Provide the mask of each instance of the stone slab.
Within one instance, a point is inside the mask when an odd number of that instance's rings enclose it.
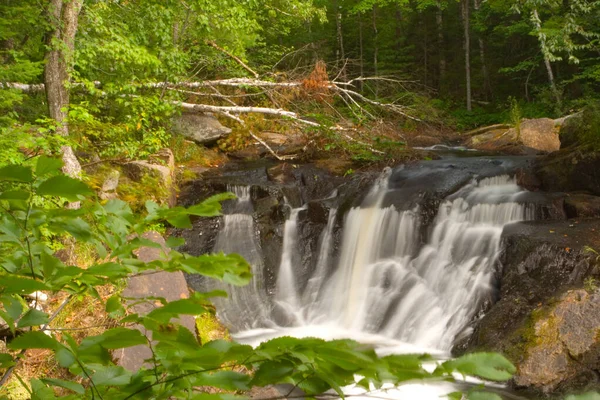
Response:
[[[189,290],[182,272],[149,271],[141,275],[130,278],[122,295],[129,298],[162,297],[169,301],[173,301],[188,297]],[[134,372],[144,365],[144,360],[152,357],[150,349],[146,346],[141,345],[118,350],[114,353],[119,365]],[[137,258],[145,262],[150,262],[160,258],[169,251],[165,244],[164,238],[158,232],[146,232],[143,237],[161,245],[162,249],[146,247],[140,248]],[[130,309],[136,313],[144,315],[159,307],[160,303],[148,302],[134,305]],[[178,322],[195,334],[195,319],[191,316],[184,316]],[[143,326],[135,326],[150,339],[151,332],[146,331]]]

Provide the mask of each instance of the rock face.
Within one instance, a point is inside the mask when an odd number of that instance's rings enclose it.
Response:
[[[556,305],[549,310],[545,310],[545,315],[536,320],[531,328],[531,333],[527,345],[525,359],[520,365],[514,381],[517,386],[533,387],[545,393],[552,392],[568,381],[588,381],[587,386],[597,386],[598,382],[597,372],[600,365],[600,339],[598,335],[600,331],[600,292],[589,293],[585,290],[576,290],[568,292],[561,297]]]
[[[593,195],[600,196],[600,153],[577,147],[568,147],[538,160],[536,168],[536,174],[542,182],[542,188],[547,191],[587,192]]]
[[[194,141],[199,144],[210,144],[216,142],[217,140],[230,134],[232,130],[222,125],[214,115],[209,113],[200,114],[196,113],[184,113],[174,120],[173,124],[175,132],[180,134]]]
[[[521,122],[519,131],[514,128],[505,129],[507,128],[496,129],[480,134],[473,136],[467,140],[466,146],[480,150],[500,152],[507,154],[525,154],[548,153],[560,150],[560,142],[557,128],[554,120],[546,118],[537,119],[525,120]]]
[[[454,350],[456,354],[477,350],[496,351],[503,353],[517,366],[518,371],[513,382],[514,387],[523,387],[539,395],[564,393],[597,385],[595,373],[600,368],[595,333],[600,327],[600,293],[596,293],[596,280],[600,275],[600,270],[595,255],[585,251],[585,245],[600,249],[600,219],[592,219],[584,221],[540,221],[514,224],[507,227],[503,233],[504,251],[501,257],[502,270],[498,274],[498,300],[483,317],[474,323],[474,332],[470,338],[456,345]],[[595,293],[588,294],[583,287]]]

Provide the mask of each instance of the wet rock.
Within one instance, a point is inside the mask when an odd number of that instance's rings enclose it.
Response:
[[[267,174],[270,181],[280,184],[293,184],[296,180],[293,173],[294,165],[287,163],[282,163],[267,169]]]
[[[539,159],[536,163],[535,170],[536,174],[542,183],[542,189],[548,191],[571,192],[586,192],[590,194],[600,196],[600,159],[600,153],[583,147],[569,147]]]
[[[211,144],[217,141],[217,140],[230,134],[232,130],[222,125],[216,117],[210,113],[183,113],[182,115],[174,119],[173,124],[174,131],[190,139],[199,144]]]
[[[429,147],[437,145],[442,143],[442,142],[439,138],[425,135],[419,135],[415,137],[410,139],[409,142],[412,147]]]
[[[506,355],[519,369],[513,384],[537,393],[561,393],[593,383],[588,373],[597,362],[583,357],[575,363],[568,348],[592,348],[588,341],[578,339],[584,332],[574,329],[577,324],[573,318],[589,318],[589,316],[578,315],[575,308],[560,305],[564,298],[570,300],[569,293],[575,289],[586,287],[600,276],[600,271],[595,256],[585,250],[586,245],[600,249],[600,220],[571,221],[541,221],[513,224],[506,227],[503,233],[503,252],[500,260],[502,267],[498,272],[496,302],[486,312],[483,317],[473,323],[474,332],[471,337],[455,345],[454,354],[478,350],[497,351]],[[585,305],[582,310],[595,310],[596,305]],[[564,344],[572,339],[576,340],[571,344]],[[566,313],[576,312],[567,318]],[[560,320],[554,319],[557,315],[561,315]]]
[[[262,148],[258,145],[250,145],[243,149],[239,150],[229,153],[229,157],[240,160],[257,160],[261,158],[265,154]]]
[[[600,197],[583,194],[568,194],[564,201],[565,208],[568,218],[600,218]]]

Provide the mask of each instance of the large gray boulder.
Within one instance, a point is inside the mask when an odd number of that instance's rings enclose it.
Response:
[[[216,142],[217,140],[230,134],[232,130],[222,125],[214,115],[210,113],[183,113],[182,115],[176,118],[173,122],[174,131],[194,141],[199,144],[210,144]]]

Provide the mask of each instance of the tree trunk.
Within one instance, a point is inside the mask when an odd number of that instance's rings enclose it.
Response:
[[[467,110],[472,111],[471,86],[470,56],[470,25],[469,4],[469,0],[463,0],[462,5],[463,10],[462,10],[464,26],[464,40],[465,62],[466,88],[466,102]]]
[[[445,87],[446,69],[445,46],[443,24],[443,14],[442,5],[440,0],[438,0],[437,3],[436,18],[437,32],[438,38],[439,66],[439,79],[438,88],[440,92],[443,92],[443,88]]]
[[[364,56],[363,51],[364,53],[363,40],[363,29],[361,13],[358,13],[359,31],[359,68],[360,78],[364,77]],[[359,88],[361,92],[363,89],[363,80],[359,81]]]
[[[428,32],[424,15],[421,11],[420,14],[420,22],[423,34],[424,39],[423,40],[424,74],[423,82],[427,87],[428,83],[428,70],[429,66],[428,51]]]
[[[340,55],[340,59],[337,60],[341,65],[340,75],[344,81],[347,81],[346,66],[346,58],[344,46],[342,26],[342,12],[337,12],[336,16],[337,36]]]
[[[556,85],[547,48],[546,43],[545,35],[542,34],[541,29],[541,21],[537,9],[532,10],[532,20],[534,24],[539,42],[540,42],[540,47],[542,52],[550,86],[559,106],[560,106],[561,102],[561,97]]]
[[[482,68],[482,73],[484,82],[484,86],[485,100],[489,100],[493,95],[492,91],[490,78],[489,73],[486,62],[485,52],[485,42],[483,38],[479,35],[478,40],[480,57]],[[480,0],[474,0],[474,8],[476,12],[479,11],[480,5]]]
[[[51,29],[47,39],[48,51],[45,58],[44,80],[50,118],[54,119],[56,124],[56,132],[62,136],[67,137],[69,133],[67,120],[69,101],[69,76],[73,61],[74,43],[78,22],[78,16],[81,9],[83,0],[51,0],[48,11],[48,17]],[[64,164],[63,171],[70,176],[77,177],[81,174],[81,166],[70,146],[62,146],[61,151]]]
[[[372,20],[374,35],[374,54],[373,58],[374,72],[374,77],[378,76],[378,40],[377,17],[377,5],[373,5]],[[376,81],[375,84],[375,97],[378,98],[378,86]]]

